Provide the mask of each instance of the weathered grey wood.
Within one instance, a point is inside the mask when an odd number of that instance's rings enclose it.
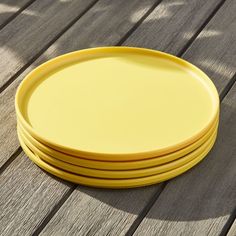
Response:
[[[236,145],[236,128],[235,124],[236,120],[236,87],[235,85],[223,102],[221,109],[220,129],[217,143],[213,150],[203,162],[189,172],[174,180],[170,181],[147,216],[137,229],[135,235],[219,235],[236,206],[235,199],[236,199],[235,170],[236,163],[235,159]],[[236,11],[236,1],[230,0],[225,3],[217,14],[199,36],[184,56],[207,70],[209,74],[218,87],[219,91],[222,91],[226,83],[232,78],[235,73],[236,47],[231,47],[236,39],[236,20],[234,12]]]
[[[235,236],[236,234],[236,220],[235,220],[228,233],[227,236]]]
[[[223,6],[219,12],[215,17],[201,33],[188,50],[184,56],[185,59],[193,63],[204,70],[211,78],[218,89],[220,94],[228,83],[229,83],[236,71],[236,47],[233,46],[236,39],[236,18],[234,13],[236,9],[236,1],[228,0]],[[211,56],[209,58],[209,52]]]
[[[4,172],[5,179],[0,180],[4,183],[4,190],[7,194],[2,197],[3,201],[1,206],[2,216],[0,219],[0,224],[4,231],[3,235],[29,235],[33,232],[46,216],[51,209],[58,203],[59,195],[63,198],[64,193],[69,189],[50,176],[36,178],[38,172],[44,174],[41,170],[31,163],[29,167],[22,165],[17,165],[17,161],[21,160],[21,155],[13,162],[10,165]],[[32,67],[51,57],[55,56],[66,50],[74,50],[79,47],[78,38],[80,34],[86,47],[86,40],[88,46],[97,40],[106,39],[108,43],[112,44],[117,42],[137,21],[130,22],[128,19],[131,11],[139,11],[138,21],[155,2],[154,0],[144,1],[118,1],[108,2],[104,0],[94,6],[73,28],[68,31],[68,35],[52,46]],[[118,195],[112,192],[104,195],[104,190],[92,190],[86,194],[86,188],[83,188],[80,193],[83,202],[89,201],[96,208],[95,202],[92,195],[99,197],[101,201],[107,200],[107,206],[103,205],[109,212],[108,205],[114,206],[109,210],[113,212],[113,217],[117,216],[119,223],[122,223],[121,217],[127,218],[125,227],[128,227],[128,220],[132,223],[146,204],[141,204],[142,200],[148,202],[157,188],[149,187],[147,194],[144,189],[123,191],[123,200],[117,198]],[[5,130],[6,134],[1,141],[1,158],[4,158],[4,151],[11,148],[11,142],[14,142],[15,148],[19,145],[16,138],[15,119],[13,104],[15,89],[22,77],[10,87],[11,94],[6,91],[2,94],[1,106],[5,103],[1,118],[1,125],[4,121],[7,127],[2,126]],[[130,203],[123,201],[133,194],[140,196],[140,200],[134,201],[134,206],[127,207]],[[87,27],[95,18],[97,19],[90,31],[84,32]],[[118,31],[119,29],[119,34],[110,38],[110,34]],[[14,138],[8,139],[8,133],[14,134]],[[29,162],[24,155],[22,162]],[[121,5],[126,6],[124,10],[120,11]],[[33,182],[33,187],[31,191],[27,192]],[[5,104],[11,105],[10,112]],[[115,211],[114,208],[120,208],[120,211]],[[96,31],[100,27],[100,34]],[[53,201],[52,195],[55,195],[55,200]],[[14,121],[10,123],[3,120]],[[115,16],[111,21],[111,15]],[[61,50],[55,50],[61,46]],[[51,184],[56,185],[53,189]],[[6,144],[10,146],[4,148]],[[131,212],[125,212],[126,209]],[[27,170],[27,174],[23,171]],[[43,188],[39,187],[43,184]],[[81,191],[79,187],[77,191]],[[31,176],[34,176],[33,181]],[[36,208],[43,208],[38,210]]]
[[[174,54],[178,54],[182,49],[184,44],[189,41],[190,38],[203,23],[213,10],[221,1],[207,1],[183,0],[179,1],[165,0],[160,3],[160,4],[144,21],[138,28],[125,42],[126,46],[131,44],[137,46],[150,48],[167,52]],[[132,17],[135,18],[135,13]],[[166,31],[171,33],[165,33]]]
[[[38,168],[22,153],[14,161],[3,173],[0,177],[0,183],[1,181],[0,190],[1,195],[0,202],[0,235],[31,235],[35,229],[43,219],[52,209],[70,188],[70,184],[59,181],[55,178]]]
[[[124,0],[120,1],[108,1],[104,0],[99,2],[86,14],[65,34],[58,40],[24,73],[9,87],[0,95],[0,136],[2,137],[0,140],[0,168],[17,148],[18,144],[16,134],[16,126],[14,104],[14,95],[17,87],[24,76],[34,67],[51,58],[64,53],[75,50],[98,45],[109,45],[116,44],[134,25],[153,5],[158,0],[138,1],[139,0],[129,1]],[[130,22],[130,15],[136,13],[136,19]]]
[[[82,13],[94,0],[85,0],[63,1],[43,0],[36,1],[2,29],[0,35],[0,42],[1,46],[0,51],[1,58],[0,63],[0,87],[14,75],[19,70],[24,66],[52,40],[74,19]],[[31,14],[27,14],[27,12],[31,12]]]
[[[28,4],[32,2],[32,0],[13,0],[15,1],[9,0],[1,0],[0,5],[0,28],[3,24],[4,26],[8,20],[12,18],[18,11],[22,9],[21,8],[26,6],[26,4]],[[31,14],[31,12],[27,12],[26,10],[25,14]]]
[[[155,186],[151,187],[128,190],[98,190],[86,188],[78,188],[70,197],[63,208],[63,212],[59,211],[54,218],[50,222],[50,226],[44,231],[40,235],[81,235],[125,235],[125,234],[131,225],[140,213],[142,209],[147,203],[156,190]]]

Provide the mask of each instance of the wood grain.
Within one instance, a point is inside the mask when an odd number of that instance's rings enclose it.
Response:
[[[236,39],[236,17],[234,13],[236,9],[236,1],[228,0],[223,6],[210,23],[205,27],[189,49],[187,51],[184,55],[183,58],[191,62],[196,65],[209,75],[212,80],[216,86],[219,93],[223,93],[224,88],[229,84],[236,71],[236,47],[233,46]],[[210,57],[208,56],[210,53]]]
[[[227,236],[235,236],[236,234],[236,220],[235,220],[228,233],[227,232]]]
[[[235,199],[236,197],[235,172],[236,131],[236,106],[235,102],[236,98],[236,87],[235,85],[221,105],[221,110],[220,129],[217,143],[213,150],[203,162],[187,173],[172,181],[170,181],[146,217],[137,229],[135,235],[219,235],[225,224],[236,206]],[[221,92],[235,74],[235,63],[236,47],[231,47],[236,38],[236,18],[234,13],[236,9],[236,3],[233,1],[227,1],[216,15],[194,42],[183,57],[188,59],[204,68],[208,73]]]
[[[130,37],[125,41],[124,45],[132,45],[154,49],[164,51],[173,54],[177,55],[181,51],[183,47],[199,29],[203,24],[212,11],[217,7],[221,0],[215,1],[210,1],[180,0],[182,1],[174,0],[163,0],[160,4],[144,21]]]
[[[104,0],[99,2],[72,27],[61,37],[36,61],[10,86],[2,93],[0,95],[0,120],[0,136],[2,137],[0,140],[0,168],[15,151],[18,147],[18,143],[16,135],[16,125],[14,105],[14,97],[16,89],[20,82],[28,72],[38,65],[45,61],[58,55],[83,48],[101,45],[113,45],[117,43],[153,5],[157,0],[139,1],[138,0],[132,1],[128,1],[124,0],[120,1],[108,1]],[[130,15],[136,13],[136,19],[130,22]],[[120,9],[124,9],[121,12]]]
[[[10,19],[23,8],[32,2],[32,0],[13,0],[15,1],[9,0],[1,0],[0,5],[0,29],[4,24],[5,26]],[[29,11],[28,14],[30,14]]]
[[[3,173],[0,177],[1,184],[0,189],[1,196],[0,201],[0,235],[31,235],[35,229],[43,219],[53,208],[60,200],[65,193],[70,190],[70,184],[60,181],[38,168],[22,153],[13,162]]]
[[[102,190],[89,188],[79,187],[72,194],[63,206],[63,210],[58,212],[54,218],[50,222],[49,226],[39,235],[98,235],[96,236],[105,235],[125,235],[131,225],[156,191],[156,186],[144,188],[127,190]]]

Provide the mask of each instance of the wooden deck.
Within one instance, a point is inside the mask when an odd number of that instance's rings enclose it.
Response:
[[[235,83],[236,75],[236,0],[230,0],[85,0],[1,0],[0,5],[0,135],[0,184],[0,235],[64,235],[148,235],[195,235],[199,236],[210,235],[219,235],[236,236],[236,87]],[[106,45],[124,45],[145,47],[163,51],[177,55],[193,63],[205,71],[216,85],[221,99],[221,109],[220,128],[217,143],[204,161],[186,173],[170,181],[149,187],[129,190],[101,190],[75,185],[58,179],[41,170],[28,159],[19,146],[16,133],[16,123],[14,107],[14,97],[16,89],[20,82],[30,70],[45,61],[58,55],[79,49]]]

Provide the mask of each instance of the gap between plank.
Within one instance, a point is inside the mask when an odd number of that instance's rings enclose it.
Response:
[[[116,45],[119,46],[121,46],[133,33],[144,21],[154,10],[162,1],[163,0],[158,0],[140,19],[130,30],[126,33]]]
[[[77,187],[79,185],[74,184],[62,197],[59,201],[53,208],[40,224],[37,228],[32,235],[33,236],[38,236],[42,231],[48,223],[52,218],[58,211],[61,207],[67,200],[72,193]]]
[[[4,171],[16,158],[22,151],[22,148],[20,147],[19,146],[16,150],[10,157],[3,165],[0,169],[0,176]]]
[[[228,232],[230,231],[231,227],[233,224],[236,218],[236,207],[235,207],[232,213],[227,221],[219,235],[220,236],[227,236]]]
[[[13,20],[23,11],[27,8],[34,2],[37,0],[32,0],[28,2],[24,5],[17,11],[4,22],[0,25],[0,30],[1,30],[9,23]]]
[[[129,236],[133,235],[136,230],[142,221],[148,213],[160,195],[164,189],[167,184],[167,182],[163,182],[165,183],[161,183],[161,185],[153,195],[152,197],[147,204],[143,209],[141,212],[132,224],[129,229],[125,235],[128,236]]]
[[[89,11],[89,9],[93,7],[99,0],[95,0],[89,4],[87,8],[85,8],[83,12],[76,17],[63,28],[60,33],[59,33],[50,41],[32,58],[18,71],[7,81],[0,87],[0,93],[1,93],[12,83],[16,80],[18,76],[24,72],[27,68],[41,56],[55,41],[59,38],[68,30],[84,15]]]
[[[187,50],[192,44],[193,42],[197,37],[200,33],[210,21],[215,15],[222,6],[226,1],[227,0],[224,0],[220,1],[216,7],[215,7],[211,13],[199,28],[196,32],[186,44],[180,51],[178,54],[179,57],[181,57]]]
[[[236,72],[234,75],[226,85],[219,96],[220,96],[220,101],[224,100],[223,99],[228,93],[233,86],[236,80]]]

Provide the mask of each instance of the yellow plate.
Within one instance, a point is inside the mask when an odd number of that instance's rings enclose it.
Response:
[[[194,166],[204,158],[211,149],[214,144],[214,142],[201,154],[196,158],[184,165],[173,170],[163,173],[146,177],[127,179],[106,179],[87,177],[79,175],[64,171],[53,166],[45,162],[32,152],[24,143],[18,135],[22,147],[25,152],[30,159],[36,164],[43,169],[52,174],[60,178],[79,184],[96,187],[109,188],[129,188],[145,186],[153,184],[162,182],[177,176],[183,173]]]
[[[200,70],[191,64],[181,59],[168,54],[148,49],[121,47],[108,47],[83,50],[63,55],[43,64],[28,74],[19,87],[16,96],[16,110],[17,116],[24,128],[35,138],[41,142],[57,150],[73,155],[91,158],[97,160],[117,161],[126,160],[138,160],[166,154],[183,148],[193,143],[204,135],[213,124],[217,116],[219,108],[219,100],[217,91],[211,80]]]
[[[144,168],[151,167],[169,162],[173,161],[191,152],[199,147],[209,139],[218,128],[218,119],[214,125],[204,136],[195,143],[192,144],[184,149],[178,151],[173,153],[162,156],[157,157],[143,160],[135,161],[127,162],[129,161],[123,162],[118,162],[98,161],[86,159],[68,155],[61,152],[59,152],[48,147],[39,142],[27,133],[18,122],[18,127],[25,137],[30,144],[34,146],[42,152],[59,160],[75,165],[89,168],[105,170],[122,170],[139,169]]]
[[[44,153],[31,144],[25,137],[22,132],[18,129],[18,133],[22,140],[30,150],[41,159],[46,162],[60,169],[77,174],[85,176],[92,177],[112,179],[123,179],[136,178],[154,175],[169,171],[178,168],[196,158],[208,148],[214,141],[218,130],[215,130],[213,135],[202,145],[198,148],[192,152],[172,162],[162,165],[136,170],[122,170],[118,171],[104,170],[99,170],[82,167],[75,165],[70,164],[56,159]]]

